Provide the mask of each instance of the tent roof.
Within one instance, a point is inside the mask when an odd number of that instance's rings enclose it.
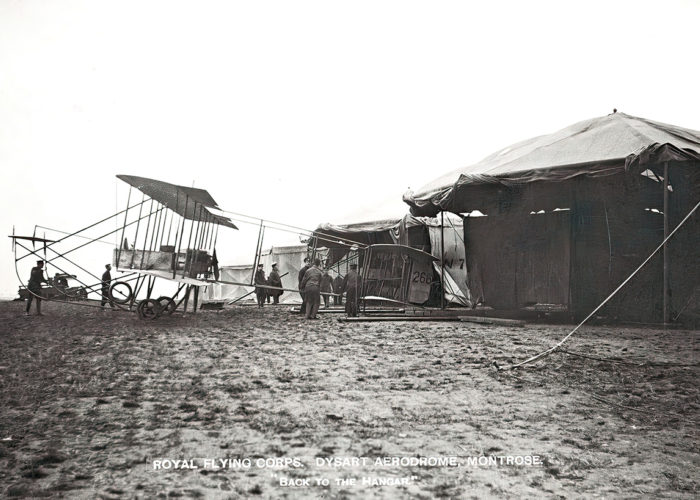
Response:
[[[318,246],[323,246],[331,248],[348,248],[354,244],[366,245],[376,243],[372,236],[382,233],[394,232],[398,235],[399,227],[402,223],[406,229],[407,228],[424,225],[425,222],[407,213],[403,218],[371,221],[340,225],[336,224],[324,223],[319,225],[314,232],[313,237],[319,237]]]
[[[301,244],[302,245],[278,246],[274,246],[262,252],[261,251],[261,255],[278,255],[285,254],[306,253],[308,249],[307,245]]]
[[[233,229],[238,229],[228,218],[211,213],[208,208],[220,209],[213,198],[206,190],[190,187],[176,185],[161,181],[137,176],[125,175],[117,175],[118,178],[142,192],[147,196],[164,205],[186,219],[203,220],[208,220]],[[200,205],[200,209],[196,209],[196,204]],[[203,207],[206,213],[200,212]]]
[[[326,233],[330,232],[346,234],[348,235],[360,233],[383,231],[391,229],[399,223],[401,219],[390,219],[386,220],[371,221],[340,225],[325,223],[320,224],[316,231],[317,233],[322,231]]]
[[[515,144],[496,152],[473,165],[455,170],[444,175],[424,186],[416,193],[409,192],[404,195],[404,201],[415,208],[431,205],[444,207],[445,198],[454,187],[497,182],[506,183],[521,183],[542,180],[556,181],[583,174],[610,174],[623,169],[630,161],[630,156],[638,157],[650,148],[667,144],[672,150],[670,159],[689,156],[694,159],[700,159],[700,132],[616,112],[609,115],[582,121],[548,135],[539,136]]]

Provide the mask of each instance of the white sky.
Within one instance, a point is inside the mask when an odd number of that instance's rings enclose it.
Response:
[[[400,197],[408,187],[415,189],[448,171],[470,164],[509,144],[558,129],[578,121],[610,113],[613,107],[626,113],[697,130],[700,126],[697,23],[700,19],[700,1],[613,1],[349,2],[62,1],[58,2],[0,0],[0,230],[31,235],[35,224],[73,230],[116,211],[126,191],[113,176],[124,172],[207,189],[223,208],[310,228],[320,223],[401,216],[407,210]],[[256,232],[250,229],[225,236],[217,249],[222,262],[251,262]],[[18,286],[8,240],[0,246],[0,296],[13,296]],[[298,242],[297,238],[269,232],[265,246]],[[99,268],[111,258],[106,244],[88,265]]]

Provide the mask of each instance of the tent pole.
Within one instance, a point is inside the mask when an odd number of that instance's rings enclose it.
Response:
[[[664,162],[663,191],[664,234],[663,257],[663,323],[665,324],[669,322],[669,270],[668,254],[666,240],[668,237],[669,230],[668,211],[669,200],[668,199],[668,162]]]
[[[259,232],[258,236],[258,240],[256,244],[256,253],[254,257],[253,268],[251,276],[250,284],[253,285],[254,283],[254,279],[260,254],[261,246],[261,240],[263,229],[263,224],[264,222],[261,218],[260,223]]]
[[[445,309],[445,292],[444,269],[445,262],[444,255],[444,211],[441,211],[441,232],[440,230],[441,238],[441,309]]]

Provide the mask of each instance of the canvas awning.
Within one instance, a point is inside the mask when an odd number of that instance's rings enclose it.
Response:
[[[392,219],[362,222],[342,225],[326,223],[320,224],[314,232],[314,237],[318,237],[317,246],[324,246],[330,248],[342,248],[346,250],[352,246],[363,246],[380,243],[401,243],[399,233],[413,227],[424,226],[424,222],[408,214],[400,219]]]

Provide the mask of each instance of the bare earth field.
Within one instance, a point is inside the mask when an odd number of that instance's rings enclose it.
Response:
[[[0,496],[88,498],[270,498],[492,498],[515,497],[697,498],[700,493],[698,331],[586,326],[564,348],[590,357],[559,353],[517,372],[501,372],[493,365],[506,366],[552,345],[569,331],[571,326],[533,325],[521,328],[458,323],[339,323],[335,314],[310,322],[289,313],[287,307],[241,307],[145,322],[130,314],[45,303],[45,317],[23,317],[23,303],[3,302],[0,308]],[[469,464],[469,457],[536,456],[542,465]],[[391,465],[392,457],[455,457],[457,466]],[[316,459],[364,456],[368,463],[321,467]],[[215,469],[203,459],[249,459],[251,466]],[[164,471],[153,464],[166,459],[190,461]],[[288,467],[273,467],[284,459],[297,460]],[[295,480],[302,486],[281,486],[285,480]],[[592,357],[619,359],[625,363],[601,361]],[[376,485],[377,480],[406,484]],[[386,466],[374,461],[388,456]]]

